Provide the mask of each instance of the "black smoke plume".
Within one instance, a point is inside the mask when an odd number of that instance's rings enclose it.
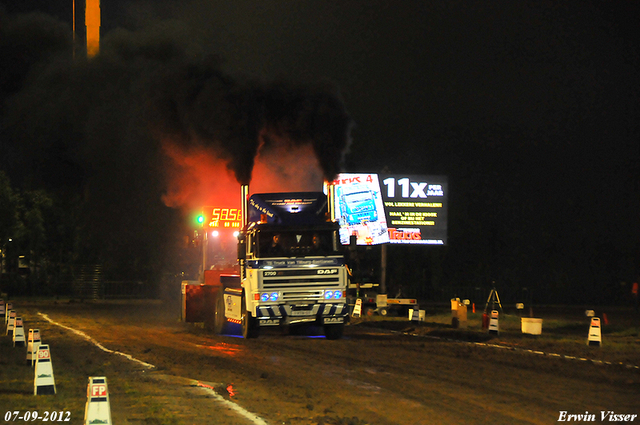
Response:
[[[154,103],[154,121],[160,124],[163,132],[174,135],[185,144],[201,144],[211,147],[227,160],[239,183],[250,184],[253,164],[259,148],[266,150],[274,148],[271,134],[285,139],[294,146],[311,143],[327,181],[332,179],[339,170],[349,145],[352,123],[335,87],[325,83],[304,86],[281,82],[265,84],[260,84],[254,81],[238,81],[221,72],[215,59],[210,59],[194,64],[187,64],[173,74],[166,75],[157,90],[162,94]]]
[[[16,184],[74,193],[81,196],[86,206],[84,219],[87,224],[87,245],[100,246],[103,252],[95,256],[108,257],[117,262],[158,263],[150,257],[162,243],[158,242],[163,229],[175,227],[176,211],[167,210],[161,199],[166,188],[162,142],[167,138],[186,147],[204,147],[223,159],[239,183],[250,183],[255,158],[260,150],[275,149],[274,139],[283,139],[293,146],[311,144],[326,177],[330,179],[339,171],[344,153],[348,150],[352,123],[336,87],[325,83],[307,86],[285,82],[264,83],[223,72],[224,61],[214,54],[203,49],[183,25],[163,23],[143,31],[115,30],[103,37],[99,55],[91,59],[72,56],[71,32],[65,24],[44,15],[14,16],[0,13],[0,54],[15,60],[4,63],[0,76],[1,114],[0,165]]]
[[[184,144],[209,146],[226,159],[240,183],[250,183],[253,161],[260,147],[270,149],[270,137],[259,137],[264,130],[286,139],[294,145],[312,144],[326,178],[331,180],[338,171],[350,143],[351,120],[335,86],[327,83],[306,86],[285,82],[264,83],[232,76],[222,71],[223,60],[213,54],[201,50],[189,40],[190,35],[179,25],[162,25],[142,33],[118,30],[104,38],[100,55],[92,60],[71,60],[68,27],[44,15],[4,17],[12,25],[5,25],[1,47],[4,56],[21,58],[3,69],[2,94],[12,109],[6,115],[4,123],[12,137],[5,141],[11,147],[20,136],[28,153],[56,148],[65,159],[89,170],[109,161],[105,156],[114,155],[121,160],[122,149],[154,149],[153,142],[169,134]],[[42,121],[33,128],[31,122],[37,117]],[[73,140],[62,137],[61,133],[72,136]]]

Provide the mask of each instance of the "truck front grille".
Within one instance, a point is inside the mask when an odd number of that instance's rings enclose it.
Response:
[[[323,297],[323,290],[318,290],[314,291],[283,291],[281,300],[286,301],[312,300],[321,300]]]
[[[299,292],[308,294],[315,288],[339,288],[344,284],[341,282],[340,269],[336,268],[321,268],[323,269],[283,270],[262,270],[261,290],[279,290],[286,292],[290,289],[289,293]],[[323,291],[314,291],[320,293]]]

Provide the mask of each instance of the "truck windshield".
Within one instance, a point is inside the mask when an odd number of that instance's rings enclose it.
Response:
[[[337,236],[335,231],[321,231],[306,230],[302,231],[261,231],[258,235],[258,257],[264,258],[269,257],[319,256],[323,256],[337,254]]]

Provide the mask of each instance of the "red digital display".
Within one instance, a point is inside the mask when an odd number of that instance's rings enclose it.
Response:
[[[225,228],[241,228],[242,224],[242,220],[241,209],[237,208],[217,207],[212,206],[210,207],[205,207],[203,212],[204,214],[204,226],[206,227],[218,229]]]

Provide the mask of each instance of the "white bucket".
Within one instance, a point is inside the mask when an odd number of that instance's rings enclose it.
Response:
[[[540,335],[542,331],[542,325],[543,319],[539,318],[521,318],[521,323],[522,333],[536,335]]]
[[[426,315],[425,310],[418,310],[410,309],[408,310],[409,316],[409,320],[412,321],[425,321],[425,319]]]

